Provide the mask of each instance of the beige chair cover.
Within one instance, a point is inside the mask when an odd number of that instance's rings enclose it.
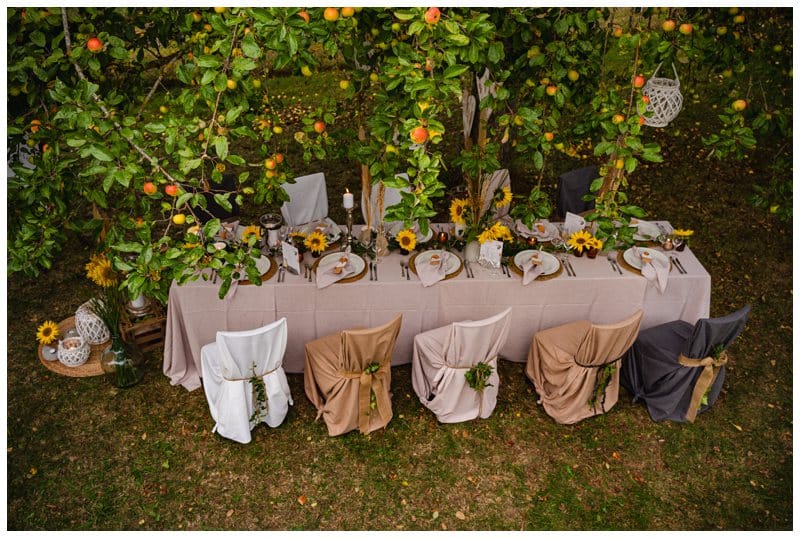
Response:
[[[533,382],[546,412],[559,423],[571,424],[592,416],[603,413],[612,408],[618,400],[620,364],[614,364],[615,368],[603,393],[595,393],[603,388],[597,384],[602,377],[603,366],[617,362],[632,345],[638,334],[643,313],[640,309],[632,316],[614,325],[593,325],[588,321],[578,321],[538,332],[533,338],[526,365],[526,374]],[[596,394],[594,405],[590,402]]]
[[[433,412],[441,423],[453,423],[491,416],[496,404],[500,378],[497,373],[497,360],[500,349],[504,346],[509,332],[511,307],[503,312],[481,321],[456,322],[450,325],[415,335],[412,362],[412,382],[414,389],[422,404]],[[479,392],[470,387],[465,378],[465,372],[480,362],[488,363],[493,369],[488,382],[490,386]]]
[[[391,358],[402,320],[402,315],[398,315],[394,320],[378,328],[348,330],[311,341],[305,344],[305,358],[304,381],[306,394],[318,411],[317,419],[322,416],[327,426],[329,435],[335,436],[357,429],[365,434],[386,426],[392,417],[390,385],[391,375]]]
[[[384,187],[384,197],[382,210],[379,214],[378,207],[378,199],[380,184],[372,184],[370,192],[370,200],[366,199],[367,192],[362,190],[362,202],[361,206],[363,219],[366,224],[368,220],[367,215],[368,209],[371,217],[371,227],[378,230],[379,221],[383,219],[387,208],[399,204],[402,200],[401,189],[390,187]],[[395,178],[401,178],[408,181],[409,177],[407,173],[395,174]]]
[[[510,187],[510,174],[508,169],[501,169],[489,174],[485,175],[484,182],[485,181],[482,214],[490,209],[493,197],[496,191],[504,187]],[[496,220],[501,219],[509,214],[511,204],[496,209],[492,217]]]

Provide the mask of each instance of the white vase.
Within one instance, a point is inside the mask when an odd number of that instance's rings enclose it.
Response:
[[[455,237],[459,239],[463,238],[464,234],[466,230],[466,225],[462,223],[463,224],[458,224],[457,222],[454,226],[454,231]]]
[[[472,263],[474,263],[478,261],[480,253],[480,243],[476,240],[468,242],[465,248],[464,253],[465,261]]]
[[[130,306],[134,309],[140,310],[141,309],[146,305],[146,299],[144,295],[143,294],[139,294],[138,296],[130,301]]]

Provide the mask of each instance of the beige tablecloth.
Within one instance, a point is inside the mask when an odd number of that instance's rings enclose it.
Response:
[[[368,273],[357,282],[335,284],[320,290],[300,276],[286,274],[285,282],[277,283],[276,276],[259,286],[240,286],[233,297],[218,299],[218,285],[200,280],[179,286],[173,282],[169,298],[163,369],[173,385],[181,385],[190,391],[200,387],[200,348],[214,340],[217,330],[237,331],[257,328],[285,316],[288,323],[288,343],[283,365],[287,373],[300,373],[304,368],[304,343],[331,333],[354,327],[372,327],[387,323],[399,314],[403,314],[403,323],[392,359],[392,365],[411,363],[414,335],[456,321],[486,318],[509,306],[513,308],[508,339],[500,357],[517,362],[525,362],[533,335],[540,330],[583,319],[599,324],[611,323],[627,317],[638,309],[643,309],[642,329],[678,319],[692,323],[709,316],[711,277],[688,248],[683,252],[669,252],[679,258],[687,271],[685,276],[673,268],[665,293],[661,293],[643,277],[623,269],[623,275],[614,272],[605,257],[569,257],[578,277],[569,277],[566,271],[556,278],[523,286],[519,275],[505,276],[500,269],[490,270],[473,263],[474,279],[468,279],[464,270],[456,277],[425,288],[413,272],[410,281],[401,276],[400,262],[409,258],[394,252],[380,262],[377,281],[370,281]]]

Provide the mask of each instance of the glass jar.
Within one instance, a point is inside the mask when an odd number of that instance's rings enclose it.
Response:
[[[116,387],[125,388],[133,386],[142,380],[143,372],[144,355],[137,345],[126,341],[118,334],[114,334],[108,347],[104,350],[100,360],[102,369],[109,381]]]

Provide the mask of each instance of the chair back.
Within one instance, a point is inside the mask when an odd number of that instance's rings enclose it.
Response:
[[[261,328],[245,331],[221,331],[216,333],[216,342],[220,352],[222,375],[226,380],[236,380],[249,378],[254,374],[262,375],[281,366],[287,343],[287,325],[286,318],[282,318]]]
[[[399,315],[387,324],[375,328],[347,330],[343,331],[341,336],[342,348],[340,369],[352,372],[362,370],[374,362],[380,365],[390,362],[402,321],[402,315]]]
[[[497,357],[501,349],[505,344],[510,329],[511,307],[502,312],[483,320],[476,321],[454,322],[444,344],[444,360],[447,365],[453,367],[471,367],[480,362],[487,362]]]
[[[599,168],[596,166],[589,166],[564,173],[559,178],[557,190],[557,213],[561,218],[565,217],[567,212],[579,214],[594,208],[594,201],[585,201],[581,198],[586,194],[590,194],[590,187],[592,182],[599,177]]]
[[[296,226],[323,219],[328,216],[328,201],[325,176],[322,172],[295,178],[295,183],[283,183],[283,188],[291,199],[282,205],[281,212],[284,220],[288,226]]]
[[[382,212],[378,214],[378,195],[380,184],[374,184],[370,190],[370,200],[366,201],[366,191],[362,191],[362,214],[365,224],[367,221],[367,208],[370,207],[370,214],[372,218],[372,225],[376,230],[379,220],[383,220],[387,208],[401,202],[402,198],[401,194],[401,189],[385,186],[384,197]],[[395,178],[402,178],[408,181],[410,177],[405,173],[395,174]]]
[[[639,310],[630,317],[615,324],[607,325],[592,325],[586,333],[575,355],[575,361],[581,365],[601,365],[619,359],[633,344],[638,334],[643,314],[643,310]]]
[[[747,320],[751,307],[747,305],[741,309],[724,317],[701,319],[697,321],[691,336],[684,346],[683,353],[687,358],[704,358],[710,355],[715,346],[720,345],[725,349],[736,339],[743,329]]]
[[[501,188],[510,186],[510,174],[508,169],[501,169],[496,171],[484,179],[487,185],[483,202],[482,213],[488,211],[491,205],[492,199],[496,191]],[[509,214],[511,203],[495,210],[493,217],[499,219]]]

